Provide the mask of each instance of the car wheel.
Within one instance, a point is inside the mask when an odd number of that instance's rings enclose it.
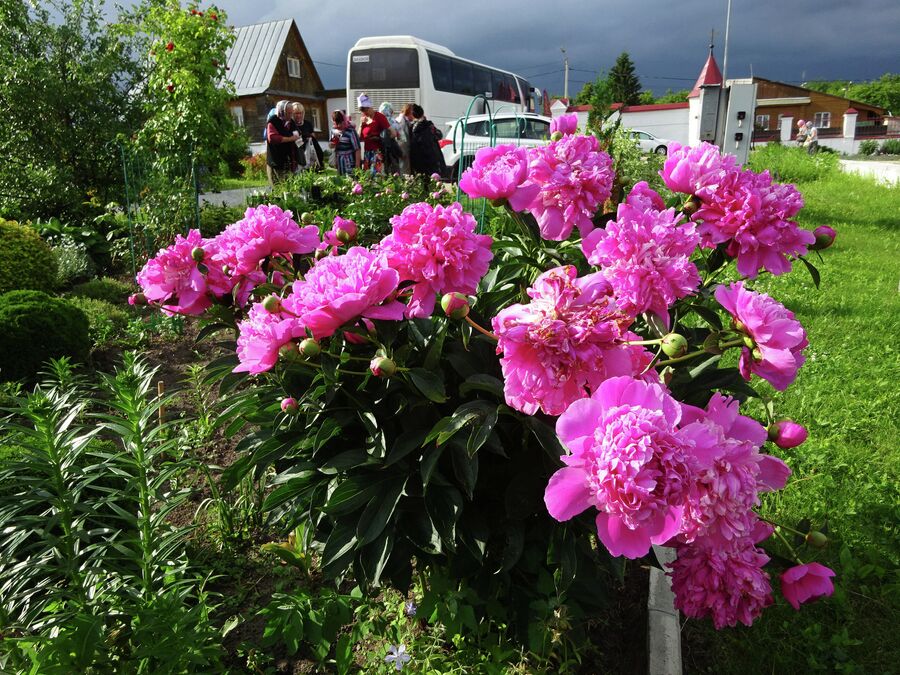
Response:
[[[661,154],[662,155],[667,154],[667,147],[662,145],[656,148],[654,152],[657,154]]]

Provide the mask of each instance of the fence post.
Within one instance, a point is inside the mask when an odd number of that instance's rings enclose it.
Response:
[[[122,161],[123,172],[125,185],[125,193],[126,215],[129,227],[129,238],[132,267],[133,272],[131,276],[136,277],[136,260],[134,246],[134,228],[132,216],[132,210],[130,197],[129,174],[124,145],[120,145],[120,154]]]

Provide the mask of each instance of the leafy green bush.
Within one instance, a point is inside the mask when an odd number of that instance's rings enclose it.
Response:
[[[96,267],[84,244],[78,242],[68,236],[62,236],[52,248],[57,264],[57,286],[66,288],[77,282],[89,279],[96,271]]]
[[[51,291],[56,283],[57,264],[50,248],[33,229],[15,222],[0,219],[0,294],[15,290],[24,289]]]
[[[858,150],[860,155],[868,156],[875,155],[878,151],[879,145],[877,141],[869,139],[861,142]]]
[[[87,317],[89,324],[89,334],[93,345],[103,345],[115,339],[124,333],[131,317],[127,311],[104,300],[75,296],[66,300],[69,304],[81,310]]]
[[[264,179],[267,177],[266,168],[266,153],[259,154],[241,159],[240,163],[243,168],[243,178]]]
[[[33,378],[47,359],[68,356],[78,360],[86,359],[90,349],[89,322],[84,312],[61,299],[51,297],[41,291],[19,290],[0,295],[0,379],[7,381]]]
[[[880,152],[882,154],[896,155],[900,154],[900,139],[888,139],[882,144]]]
[[[217,206],[205,204],[200,213],[200,230],[203,237],[210,238],[215,236],[222,232],[226,226],[240,220],[243,216],[245,210],[239,207]]]
[[[71,297],[80,297],[98,300],[102,300],[112,304],[122,304],[126,302],[129,295],[133,292],[133,288],[128,284],[109,277],[94,279],[74,286],[68,295]]]
[[[837,154],[821,151],[811,156],[804,148],[789,147],[778,144],[768,144],[752,151],[748,161],[748,167],[757,172],[768,170],[777,182],[804,182],[820,180],[839,171],[839,162]]]

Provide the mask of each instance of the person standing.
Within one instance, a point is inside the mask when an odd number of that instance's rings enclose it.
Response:
[[[292,106],[292,116],[289,131],[299,131],[300,139],[295,142],[295,163],[297,171],[306,168],[322,168],[324,164],[323,159],[323,152],[317,141],[312,123],[305,116],[304,106],[296,101]],[[315,153],[317,167],[308,166],[307,156],[310,143]]]
[[[405,104],[395,119],[398,135],[397,140],[401,150],[400,169],[401,174],[407,175],[411,173],[410,167],[409,152],[412,118],[411,110],[412,104]]]
[[[389,102],[383,102],[379,107],[379,112],[383,114],[388,121],[390,126],[390,138],[386,140],[384,132],[382,136],[383,154],[385,173],[390,174],[396,174],[401,172],[401,162],[403,151],[399,144],[399,139],[401,132],[401,128],[400,124],[394,117],[394,112],[392,107]]]
[[[807,134],[807,122],[801,119],[798,122],[798,130],[796,138],[797,147],[803,147],[806,140]]]
[[[439,132],[431,121],[426,118],[422,107],[417,104],[412,104],[411,109],[414,120],[411,131],[410,144],[410,160],[411,170],[414,175],[429,175],[436,174],[444,176],[444,162],[442,153],[438,142],[439,138]]]
[[[808,122],[806,128],[807,130],[806,139],[803,146],[807,148],[808,155],[814,155],[818,150],[818,133],[816,128],[812,122]]]
[[[371,101],[367,94],[363,93],[357,98],[357,104],[361,114],[360,129],[360,136],[363,146],[363,167],[375,173],[383,173],[383,163],[381,133],[390,129],[390,124],[383,114],[373,109]]]
[[[273,186],[291,173],[294,146],[294,142],[300,137],[299,132],[292,132],[288,130],[287,109],[288,102],[282,99],[276,106],[276,114],[268,118],[266,131],[267,173],[269,184]]]
[[[332,150],[335,155],[335,166],[340,175],[348,175],[361,166],[360,143],[356,131],[350,123],[349,115],[340,110],[335,110],[332,115],[333,126],[331,140]]]

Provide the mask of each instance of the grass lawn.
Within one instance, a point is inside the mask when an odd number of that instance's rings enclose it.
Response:
[[[797,184],[807,202],[799,221],[808,228],[830,223],[839,233],[835,245],[823,253],[823,263],[810,256],[821,270],[821,290],[817,290],[802,268],[784,277],[759,279],[753,287],[767,292],[793,310],[809,334],[808,358],[795,384],[783,393],[772,391],[777,416],[791,417],[807,426],[811,435],[804,445],[780,453],[796,474],[786,488],[763,502],[762,512],[771,518],[793,526],[808,517],[816,528],[827,524],[831,542],[824,551],[799,550],[804,561],[817,560],[837,571],[835,596],[795,611],[782,599],[751,627],[716,632],[706,623],[688,622],[684,628],[686,673],[804,673],[813,672],[896,673],[900,659],[900,335],[900,188],[876,185],[872,180],[834,172],[820,180]]]
[[[266,177],[259,178],[229,177],[227,178],[217,178],[215,182],[215,191],[221,191],[237,189],[242,189],[264,187],[268,185]]]

